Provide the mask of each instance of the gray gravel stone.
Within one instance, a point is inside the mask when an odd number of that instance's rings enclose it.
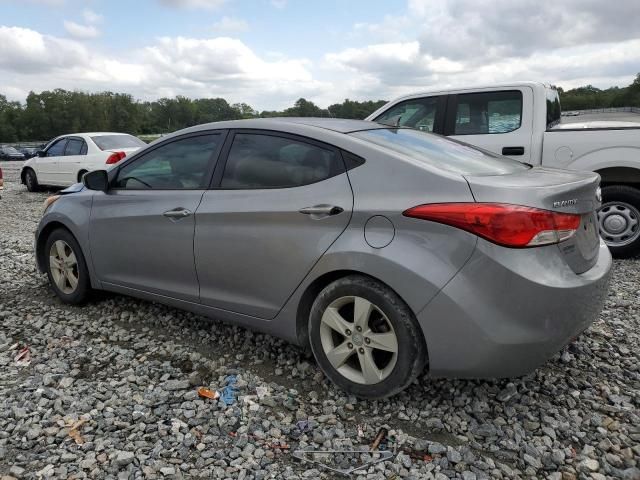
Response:
[[[43,201],[51,192],[29,193],[17,181],[21,162],[2,162],[6,185],[0,201],[0,435],[0,472],[16,478],[219,478],[223,479],[334,478],[328,471],[292,459],[293,448],[366,449],[381,426],[400,443],[398,459],[371,468],[357,478],[379,480],[397,475],[404,479],[473,479],[549,478],[555,480],[616,478],[640,480],[640,293],[640,260],[615,260],[611,288],[598,321],[554,357],[527,376],[503,380],[440,380],[424,375],[404,393],[381,402],[360,401],[333,386],[301,349],[269,336],[157,304],[111,294],[98,295],[84,306],[65,306],[54,297],[44,276],[35,271],[32,244]],[[197,396],[198,386],[221,390],[229,374],[237,375],[236,401],[229,406]],[[15,344],[29,344],[33,360],[29,366],[14,365]],[[404,454],[404,448],[433,456],[428,462]],[[79,444],[69,435],[70,427],[81,418],[85,421],[77,429]],[[363,437],[358,437],[358,424],[363,424]],[[292,449],[279,449],[280,441]]]

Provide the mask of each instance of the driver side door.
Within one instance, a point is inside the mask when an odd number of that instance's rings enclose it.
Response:
[[[47,148],[43,156],[38,158],[36,162],[36,173],[39,183],[44,184],[57,185],[59,181],[58,164],[60,157],[63,156],[68,139],[65,136],[64,138],[58,139]]]
[[[195,212],[210,181],[226,132],[216,131],[188,135],[169,140],[148,151],[134,157],[120,167],[115,180],[107,192],[95,192],[90,221],[89,237],[94,267],[99,279],[107,289],[132,289],[193,302],[199,301],[199,287],[194,261],[193,245],[195,222]]]

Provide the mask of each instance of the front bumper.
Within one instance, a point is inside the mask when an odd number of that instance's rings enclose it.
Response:
[[[472,257],[458,273],[418,315],[418,320],[423,330],[428,349],[430,374],[435,377],[480,378],[513,377],[529,373],[547,360],[597,319],[607,295],[612,261],[610,252],[601,240],[598,261],[589,271],[577,275],[570,269],[557,246],[518,250],[501,247],[480,239]]]

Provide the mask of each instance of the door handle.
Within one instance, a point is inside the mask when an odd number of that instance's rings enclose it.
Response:
[[[518,147],[503,147],[502,151],[502,155],[520,156],[524,155],[525,151],[525,148],[521,146],[516,146]]]
[[[170,218],[182,218],[190,216],[193,213],[189,210],[181,207],[164,212],[163,216]]]
[[[339,214],[344,211],[342,207],[331,205],[322,204],[303,208],[299,210],[300,213],[313,216],[330,216]]]

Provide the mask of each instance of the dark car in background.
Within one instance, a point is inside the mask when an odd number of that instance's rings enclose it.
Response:
[[[35,147],[24,147],[19,150],[22,154],[23,154],[25,159],[28,159],[36,156],[39,149]]]
[[[25,160],[25,155],[13,147],[7,146],[0,148],[0,160]]]

